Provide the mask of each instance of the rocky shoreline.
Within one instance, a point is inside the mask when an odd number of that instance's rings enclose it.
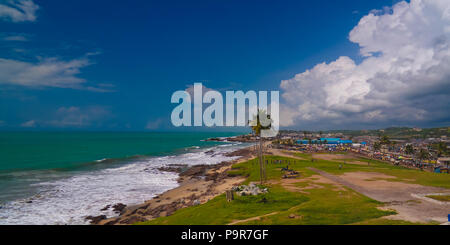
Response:
[[[121,203],[113,205],[107,205],[103,210],[111,209],[119,215],[108,219],[105,215],[85,217],[93,224],[98,225],[125,225],[171,215],[177,210],[191,206],[202,204],[232,188],[239,185],[245,179],[241,177],[234,177],[228,176],[228,171],[234,163],[245,161],[254,157],[251,147],[248,147],[226,154],[226,156],[240,156],[237,160],[223,162],[213,165],[200,165],[190,166],[182,164],[175,164],[160,168],[159,171],[174,172],[179,174],[178,180],[179,186],[163,193],[141,204],[132,206],[127,206]]]

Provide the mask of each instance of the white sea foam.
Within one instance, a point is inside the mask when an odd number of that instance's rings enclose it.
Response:
[[[140,203],[177,186],[177,174],[168,172],[161,172],[157,168],[171,164],[186,164],[190,165],[207,164],[216,164],[223,161],[235,159],[237,157],[228,157],[223,154],[232,151],[239,147],[230,144],[226,147],[216,147],[205,149],[194,149],[190,152],[184,154],[135,160],[128,164],[118,167],[79,173],[72,176],[52,181],[34,183],[33,188],[39,188],[39,194],[26,199],[12,201],[2,205],[0,209],[0,224],[89,224],[84,218],[89,215],[106,215],[110,217],[115,216],[112,210],[99,211],[108,204],[123,203],[129,205]]]

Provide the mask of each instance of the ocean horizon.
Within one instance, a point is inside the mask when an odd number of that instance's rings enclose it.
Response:
[[[26,132],[0,132],[0,196],[0,224],[89,224],[84,218],[89,215],[105,215],[109,217],[117,215],[110,210],[100,211],[104,206],[119,203],[130,205],[140,203],[153,197],[158,194],[178,186],[176,173],[162,172],[157,169],[172,164],[196,165],[201,164],[214,164],[236,158],[223,155],[246,145],[244,143],[205,141],[207,138],[236,136],[240,133],[222,132]]]

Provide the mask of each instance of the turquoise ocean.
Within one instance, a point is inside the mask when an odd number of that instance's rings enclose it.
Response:
[[[0,132],[0,224],[87,224],[85,217],[89,215],[101,215],[114,216],[111,210],[101,211],[104,206],[121,202],[130,205],[140,203],[177,186],[177,174],[159,171],[158,168],[172,164],[214,164],[236,158],[224,156],[226,153],[247,146],[239,143],[205,141],[205,139],[216,137],[228,137],[238,135],[238,133],[221,133],[135,132]]]

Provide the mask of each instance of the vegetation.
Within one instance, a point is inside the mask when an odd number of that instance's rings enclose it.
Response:
[[[421,163],[422,161],[430,158],[430,154],[427,150],[422,148],[422,150],[421,148],[417,154],[417,157]]]
[[[440,201],[446,202],[450,202],[450,195],[430,195],[426,196],[426,197],[434,199]]]
[[[265,164],[263,161],[263,157],[262,148],[263,148],[262,131],[270,129],[271,127],[272,120],[271,120],[269,115],[267,115],[266,111],[262,110],[258,110],[252,121],[249,122],[250,127],[251,125],[252,130],[256,136],[259,136],[259,142],[258,157],[260,169],[260,182],[262,185],[263,181],[263,180],[267,180]]]
[[[258,220],[247,221],[241,224],[255,225],[258,224],[266,224],[301,225],[326,225],[349,224],[379,217],[395,214],[395,211],[383,211],[377,208],[381,203],[348,189],[342,190],[335,190],[332,185],[326,184],[320,184],[322,188],[307,190],[309,200],[291,208],[273,215],[262,217]]]
[[[440,142],[438,143],[433,145],[433,147],[436,151],[437,153],[437,157],[440,157],[446,155],[448,153],[447,150],[447,144],[446,146],[445,142]]]
[[[405,149],[405,153],[409,155],[413,155],[415,152],[414,148],[411,144],[407,144],[409,145],[406,145]]]
[[[194,206],[179,210],[172,215],[167,217],[163,217],[139,224],[154,225],[161,225],[165,224],[176,225],[211,225],[228,224],[236,220],[241,220],[275,212],[282,212],[309,200],[309,198],[299,193],[290,192],[279,186],[274,185],[270,187],[270,193],[254,196],[236,196],[232,202],[227,202],[224,194],[217,197],[204,204],[198,206]]]
[[[310,224],[314,225],[325,224],[404,225],[422,224],[382,218],[396,213],[392,211],[378,209],[384,204],[344,187],[338,188],[331,184],[314,182],[316,173],[308,167],[312,167],[337,175],[354,171],[366,171],[383,173],[398,178],[387,178],[386,181],[400,181],[424,185],[450,188],[450,175],[427,172],[410,169],[383,162],[349,155],[344,159],[332,161],[317,159],[312,162],[312,154],[300,153],[295,153],[305,160],[269,155],[265,157],[269,162],[266,169],[268,182],[263,186],[269,189],[269,193],[256,196],[236,196],[232,202],[227,202],[223,194],[202,205],[194,206],[176,211],[172,216],[162,217],[139,224],[154,225],[167,224],[171,225],[184,224],[196,225],[207,224],[243,224],[247,225],[260,224]],[[247,178],[244,184],[251,182],[258,182],[260,178],[260,171],[257,158],[233,166],[229,174],[243,176]],[[297,188],[303,188],[301,192],[292,189],[283,184],[281,168],[287,167],[299,172],[302,180],[293,185]],[[351,164],[352,161],[364,162],[369,161],[371,165]],[[436,198],[448,198],[450,196],[440,196]],[[341,169],[337,165],[344,165]],[[343,164],[344,160],[348,164]],[[275,161],[279,163],[271,163]]]
[[[417,223],[401,220],[395,220],[383,218],[375,218],[377,219],[366,220],[361,222],[353,223],[353,225],[437,225],[440,223],[434,221],[427,223]]]
[[[267,179],[271,180],[264,186],[269,188],[269,193],[257,196],[237,196],[233,202],[227,202],[225,196],[221,195],[204,204],[179,210],[170,216],[158,218],[141,224],[226,224],[242,220],[239,224],[349,224],[393,214],[393,211],[383,211],[376,208],[380,203],[353,191],[349,189],[336,190],[332,185],[322,184],[320,188],[307,189],[308,194],[288,190],[279,183],[282,175],[280,169],[289,163],[289,168],[300,172],[302,178],[312,177],[315,173],[307,168],[312,163],[306,160],[302,161],[291,158],[275,156],[264,156],[268,161],[284,161],[281,163],[267,165]],[[247,177],[246,183],[259,181],[258,159],[254,159],[233,166],[233,170],[229,171],[229,175],[239,175]],[[246,220],[244,219],[265,215],[259,220]],[[314,181],[310,179],[302,185],[309,185],[309,181]]]
[[[307,165],[330,173],[339,175],[348,172],[355,172],[359,171],[366,172],[377,172],[396,177],[397,178],[388,178],[387,181],[396,181],[412,183],[428,186],[450,188],[450,175],[417,170],[408,168],[401,166],[392,165],[392,164],[376,160],[361,157],[347,158],[346,159],[342,159],[330,161],[326,160],[317,159],[313,162],[304,161]],[[365,162],[370,163],[370,165],[351,164],[352,161]],[[299,153],[294,154],[304,158],[309,154]],[[342,169],[339,169],[339,164],[343,165]],[[345,160],[348,164],[343,164]]]
[[[381,144],[379,142],[375,142],[373,146],[374,150],[379,151],[381,148]]]

